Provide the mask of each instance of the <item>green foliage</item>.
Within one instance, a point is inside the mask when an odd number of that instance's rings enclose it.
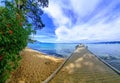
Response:
[[[49,1],[47,0],[13,0],[18,9],[23,10],[26,14],[26,18],[28,18],[32,21],[30,22],[34,25],[32,27],[35,29],[42,29],[44,26],[45,28],[45,26],[41,19],[41,14],[42,16],[43,12],[42,8],[47,7],[48,7]],[[29,20],[25,20],[28,21],[29,23]]]
[[[21,56],[19,54],[20,51],[26,47],[28,40],[30,34],[32,30],[31,29],[31,24],[26,23],[25,20],[26,20],[25,17],[24,13],[16,8],[12,3],[7,2],[6,5],[6,7],[0,7],[0,83],[5,83],[5,82],[8,78],[10,75],[11,71],[17,68],[20,60],[21,60]]]

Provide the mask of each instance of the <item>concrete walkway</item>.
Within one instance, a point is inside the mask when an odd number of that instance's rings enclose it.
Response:
[[[120,75],[119,75],[106,65],[102,62],[94,55],[89,52],[84,46],[78,46],[76,50],[74,52],[70,58],[65,64],[63,67],[57,74],[49,83],[120,83]]]

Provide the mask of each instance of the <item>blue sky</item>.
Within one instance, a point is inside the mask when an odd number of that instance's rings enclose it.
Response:
[[[46,27],[40,30],[38,30],[36,35],[30,37],[32,37],[32,38],[42,42],[54,42],[61,43],[70,42],[68,43],[77,42],[87,42],[106,41],[120,41],[120,0],[49,0],[49,6],[50,7],[42,9],[44,10],[44,15],[42,15],[42,19],[46,26]]]
[[[50,7],[42,9],[44,10],[44,14],[42,17],[43,21],[46,25],[47,26],[43,29],[39,31],[37,31],[37,35],[34,35],[34,39],[36,39],[43,42],[63,42],[61,43],[70,42],[87,42],[106,41],[120,41],[120,0],[78,0],[50,0],[49,6]]]

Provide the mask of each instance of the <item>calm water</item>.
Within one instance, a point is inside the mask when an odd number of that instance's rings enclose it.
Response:
[[[88,49],[93,53],[101,58],[114,67],[120,71],[120,44],[86,44],[88,45]]]
[[[71,53],[75,50],[75,46],[78,44],[63,44],[49,43],[39,43],[37,42],[32,44],[30,43],[28,44],[28,48],[29,47],[33,49],[37,50],[46,54],[48,54],[52,56],[62,57],[66,57],[71,55]]]
[[[120,44],[85,44],[91,52],[98,56],[113,66],[117,69],[120,70]],[[48,43],[42,43],[36,42],[32,44],[30,43],[28,44],[28,48],[29,47],[33,49],[37,50],[49,55],[54,56],[61,57],[65,58],[71,55],[71,53],[75,50],[75,46],[78,44],[64,44]]]

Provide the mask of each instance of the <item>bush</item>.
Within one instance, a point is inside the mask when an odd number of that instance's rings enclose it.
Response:
[[[9,3],[9,5],[3,8],[4,7],[0,7],[0,83],[5,83],[5,82],[8,78],[9,77],[12,70],[16,69],[21,58],[21,55],[20,57],[19,53],[22,49],[26,47],[29,35],[31,32],[31,27],[29,23],[28,25],[25,21],[24,15],[23,12],[14,7],[15,6]]]

